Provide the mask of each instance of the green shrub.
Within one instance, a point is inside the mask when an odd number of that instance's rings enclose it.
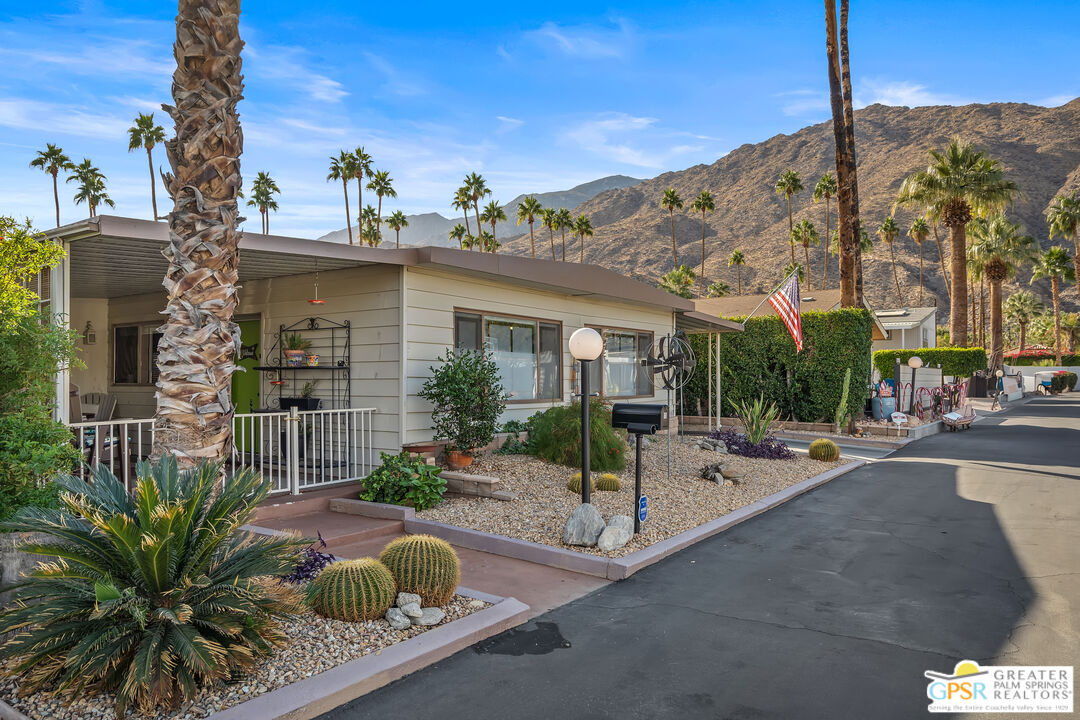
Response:
[[[746,319],[744,332],[723,333],[720,337],[722,415],[734,416],[737,405],[761,397],[777,406],[781,418],[810,422],[832,421],[841,402],[844,372],[850,367],[852,378],[845,416],[862,414],[867,394],[867,383],[870,373],[872,322],[869,312],[864,309],[842,309],[826,312],[804,312],[801,317],[805,350],[797,352],[789,332],[777,315]],[[715,365],[709,366],[708,335],[690,335],[690,341],[699,363],[685,390],[685,412],[696,415],[699,404],[703,412],[707,412],[709,385],[715,382]]]
[[[46,534],[48,539],[24,543],[23,551],[62,558],[60,562],[43,563],[15,588],[16,606],[0,614],[0,634],[13,633],[0,648],[0,656],[28,692],[55,690],[72,697],[88,692],[112,693],[118,718],[131,706],[150,714],[161,704],[171,709],[192,698],[201,686],[235,677],[254,668],[261,657],[286,640],[276,622],[299,610],[299,598],[289,586],[268,578],[292,571],[305,540],[289,535],[258,535],[240,530],[270,491],[270,483],[246,469],[221,482],[220,465],[205,462],[181,473],[173,457],[165,457],[157,464],[138,463],[136,488],[130,494],[121,482],[101,465],[93,471],[92,483],[64,475],[55,480],[62,490],[60,510],[26,507],[4,525],[7,530]]]
[[[595,481],[595,488],[599,491],[616,492],[620,490],[620,482],[619,477],[611,473],[602,473]]]
[[[310,585],[308,599],[313,610],[323,616],[350,622],[357,622],[382,618],[395,600],[395,581],[389,570],[379,561],[369,557],[360,559],[333,563],[323,569]]]
[[[812,459],[827,462],[833,462],[839,458],[840,452],[836,443],[829,439],[825,438],[820,438],[813,441],[810,445],[808,451],[808,456]]]
[[[1072,389],[1076,382],[1076,374],[1065,372],[1060,372],[1054,374],[1051,378],[1051,392],[1058,394]]]
[[[742,424],[747,441],[753,445],[759,445],[768,435],[771,424],[777,419],[778,411],[774,403],[765,403],[763,397],[759,397],[751,403],[742,403],[737,406],[737,414]]]
[[[1077,383],[1078,377],[1077,373],[1066,371],[1063,376],[1065,379],[1065,384],[1066,388],[1070,391],[1074,390]]]
[[[381,465],[363,479],[363,489],[360,494],[361,499],[366,501],[410,506],[421,510],[435,506],[440,502],[446,489],[446,481],[440,476],[441,468],[427,464],[424,459],[404,450],[398,455],[380,453]]]
[[[499,372],[488,351],[448,350],[438,359],[443,363],[439,368],[431,367],[432,376],[424,384],[419,396],[433,404],[432,419],[435,440],[448,440],[448,449],[468,453],[491,443],[498,426],[498,418],[505,408],[507,396],[501,384]]]
[[[408,536],[392,541],[382,552],[379,559],[389,570],[395,581],[398,591],[420,595],[424,606],[443,606],[452,599],[460,578],[459,560],[453,548],[445,541],[435,537],[421,534]]]
[[[988,366],[987,352],[982,348],[937,347],[901,350],[880,350],[873,353],[873,364],[883,378],[892,378],[895,361],[898,357],[905,369],[908,358],[918,355],[923,362],[924,367],[936,367],[940,362],[943,375],[959,377],[970,377],[978,370],[985,370]]]
[[[570,467],[581,467],[581,406],[579,401],[567,406],[556,406],[534,415],[529,419],[530,431],[529,444],[532,454],[550,462]],[[611,427],[611,408],[596,398],[590,400],[590,468],[594,471],[623,470],[626,465],[626,432]]]

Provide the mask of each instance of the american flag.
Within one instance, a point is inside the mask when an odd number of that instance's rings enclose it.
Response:
[[[803,351],[800,311],[800,296],[797,272],[793,272],[786,282],[768,297],[768,301],[786,325],[793,338],[798,351]]]

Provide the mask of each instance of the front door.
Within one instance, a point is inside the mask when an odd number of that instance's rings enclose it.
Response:
[[[241,337],[242,350],[240,359],[236,363],[239,367],[243,367],[244,371],[235,371],[232,377],[231,390],[234,408],[238,414],[249,413],[260,408],[260,373],[253,369],[258,365],[261,322],[258,318],[238,321]],[[246,451],[249,439],[244,432],[236,440],[241,451]]]

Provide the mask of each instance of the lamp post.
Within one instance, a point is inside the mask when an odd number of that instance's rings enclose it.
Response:
[[[923,362],[919,356],[912,356],[908,359],[907,364],[911,369],[911,387],[908,414],[912,414],[913,410],[915,393],[915,384],[916,370],[923,366]]]
[[[581,495],[583,504],[590,503],[591,497],[590,421],[589,417],[590,401],[589,376],[589,363],[600,357],[604,347],[603,337],[593,328],[580,328],[573,333],[569,340],[569,350],[574,359],[580,361],[581,413],[582,450]]]

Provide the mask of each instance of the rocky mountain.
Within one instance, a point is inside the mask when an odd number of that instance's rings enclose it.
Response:
[[[622,175],[613,175],[582,184],[567,190],[533,194],[546,207],[564,208],[572,209],[605,191],[630,187],[642,180]],[[402,229],[400,240],[403,245],[422,245],[449,246],[448,233],[455,224],[464,222],[463,217],[447,218],[438,213],[407,215],[409,226]],[[508,220],[496,224],[496,234],[498,238],[519,235],[521,231],[516,222],[515,216],[518,205],[527,195],[519,195],[503,206]],[[347,242],[347,232],[345,228],[320,236],[319,240],[334,242]],[[383,230],[384,241],[394,242],[393,231]],[[474,214],[470,213],[470,228],[476,233]],[[481,210],[485,201],[481,202]]]
[[[823,173],[835,170],[830,121],[737,148],[710,165],[699,165],[595,195],[573,210],[590,216],[596,235],[586,242],[586,260],[653,281],[673,267],[669,218],[659,203],[665,188],[675,187],[687,207],[674,215],[679,261],[697,269],[701,261],[702,218],[688,211],[693,198],[705,188],[715,196],[716,211],[705,218],[705,282],[720,279],[736,287],[736,270],[726,265],[733,249],[742,249],[748,261],[743,270],[743,293],[768,291],[781,279],[783,268],[789,263],[788,222],[784,198],[773,191],[778,174],[791,167],[800,173],[805,190],[792,200],[795,223],[808,217],[824,235],[824,204],[811,201],[813,186]],[[1010,214],[1045,246],[1049,244],[1044,212],[1055,194],[1080,187],[1080,98],[1055,109],[1016,103],[915,107],[873,105],[855,112],[861,217],[871,233],[887,217],[903,177],[928,165],[927,149],[944,146],[954,136],[971,142],[1002,162],[1008,174],[1023,190]],[[888,249],[878,240],[864,263],[865,285],[869,301],[878,309],[899,306]],[[905,233],[916,211],[901,208],[895,218],[905,232],[894,246],[906,306],[918,305],[919,249]],[[933,237],[924,246],[925,304],[948,305]],[[810,250],[810,273],[814,289],[821,287],[825,245]],[[504,252],[529,253],[528,235],[504,239]],[[828,287],[838,286],[836,259],[830,256]],[[578,258],[578,243],[568,240],[568,256]],[[947,231],[941,230],[941,241],[948,257]],[[1024,271],[1018,280],[1026,287],[1029,273]],[[829,224],[835,229],[835,202]],[[796,257],[802,262],[802,248],[796,248]]]

